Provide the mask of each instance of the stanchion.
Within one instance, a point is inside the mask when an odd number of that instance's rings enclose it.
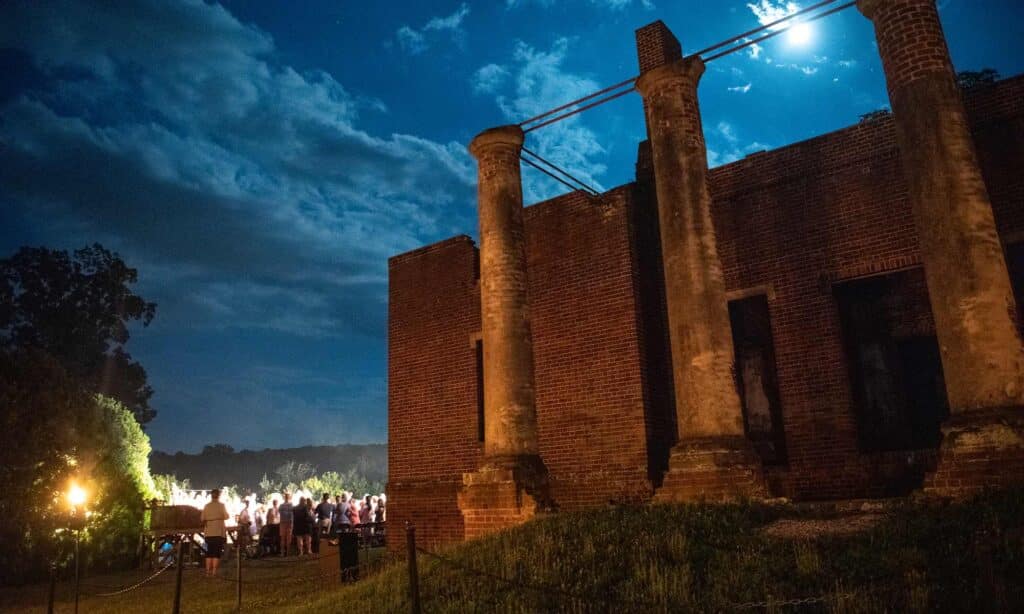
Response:
[[[409,580],[409,587],[411,614],[420,614],[421,610],[418,581],[418,572],[416,558],[415,528],[412,523],[406,522]]]
[[[236,564],[236,611],[241,613],[242,603],[242,566],[241,562],[242,558],[242,549],[240,539],[236,543],[236,553],[237,557]]]
[[[48,601],[47,614],[54,614],[55,595],[57,570],[55,562],[50,564],[50,578],[48,596]]]
[[[78,614],[79,608],[80,584],[80,529],[76,529],[75,534],[74,559],[75,559],[74,574],[74,613]]]
[[[184,539],[180,536],[178,537],[177,560],[176,582],[174,598],[172,610],[172,614],[180,614],[182,579],[184,564]]]

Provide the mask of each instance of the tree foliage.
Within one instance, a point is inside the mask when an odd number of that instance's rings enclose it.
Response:
[[[23,247],[11,257],[0,260],[0,347],[10,350],[17,348],[36,348],[55,358],[71,376],[78,378],[91,390],[117,400],[129,408],[140,423],[147,423],[156,414],[148,402],[153,393],[142,366],[129,355],[124,347],[130,337],[128,325],[133,322],[149,325],[157,306],[131,291],[130,285],[137,282],[137,270],[127,266],[120,256],[95,244],[70,253],[66,251]]]
[[[978,71],[962,71],[958,72],[956,77],[958,86],[964,90],[969,90],[984,85],[989,85],[994,83],[999,80],[1000,76],[997,70],[990,68],[984,68]]]
[[[325,472],[317,476],[313,476],[301,482],[300,487],[316,496],[327,493],[333,496],[345,491],[351,492],[360,497],[366,494],[377,494],[383,492],[384,486],[382,482],[368,479],[355,468],[351,468],[341,473],[334,471]]]
[[[55,359],[42,351],[32,350],[0,350],[0,426],[11,435],[0,449],[0,526],[0,562],[5,582],[20,582],[44,575],[51,561],[66,561],[69,554],[68,540],[69,510],[64,494],[73,480],[88,491],[87,509],[92,512],[83,531],[83,558],[91,568],[120,566],[133,559],[144,520],[144,501],[156,494],[148,469],[149,440],[130,411],[117,401],[96,395],[82,387]]]
[[[892,114],[889,109],[879,109],[860,115],[859,118],[860,123],[870,122],[890,117]]]

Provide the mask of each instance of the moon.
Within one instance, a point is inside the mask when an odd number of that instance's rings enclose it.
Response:
[[[790,44],[798,46],[805,46],[813,39],[813,30],[810,24],[805,22],[801,22],[795,24],[788,29],[787,38]]]

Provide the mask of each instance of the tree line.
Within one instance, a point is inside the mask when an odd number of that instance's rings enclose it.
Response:
[[[321,446],[309,446],[287,449],[237,450],[224,443],[204,447],[198,454],[153,452],[149,458],[153,474],[172,476],[179,481],[187,480],[190,488],[205,489],[229,486],[240,492],[261,494],[299,488],[318,493],[328,491],[335,494],[342,489],[362,494],[382,492],[387,475],[387,449],[385,444]]]

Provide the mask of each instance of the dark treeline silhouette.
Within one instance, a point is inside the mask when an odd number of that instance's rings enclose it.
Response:
[[[153,452],[150,458],[151,470],[154,474],[166,474],[189,480],[192,487],[202,489],[231,485],[257,491],[264,476],[275,478],[282,467],[286,465],[309,467],[306,471],[309,475],[295,476],[301,478],[329,471],[344,473],[352,469],[362,477],[371,482],[385,482],[387,474],[387,448],[385,444],[322,446],[310,446],[282,449],[245,450],[237,451],[224,443],[205,447],[199,454]]]
[[[23,247],[11,256],[0,260],[0,347],[17,361],[19,352],[41,352],[56,360],[65,371],[86,389],[117,400],[127,406],[142,425],[151,420],[157,412],[148,404],[153,391],[147,382],[146,370],[126,351],[130,325],[136,323],[147,326],[155,315],[156,305],[135,293],[131,287],[138,281],[138,271],[127,265],[120,255],[95,244],[72,252],[41,247]]]

